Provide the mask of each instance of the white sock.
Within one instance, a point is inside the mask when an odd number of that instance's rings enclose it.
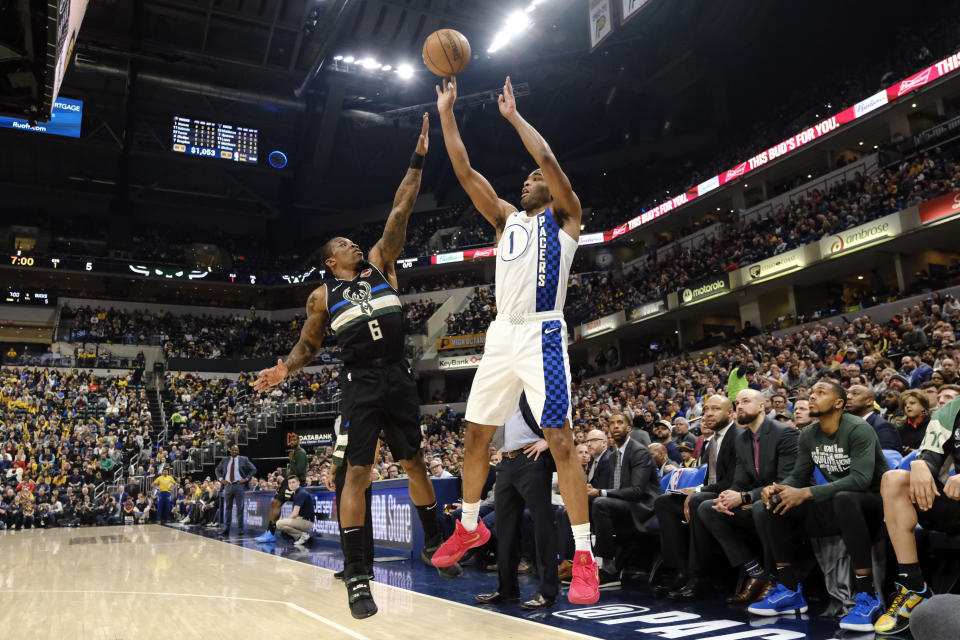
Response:
[[[576,525],[571,525],[576,551],[591,551],[591,535],[589,522]]]
[[[478,525],[480,502],[472,502],[474,503],[464,502],[462,504],[462,513],[460,521],[464,529],[468,531],[474,531]]]

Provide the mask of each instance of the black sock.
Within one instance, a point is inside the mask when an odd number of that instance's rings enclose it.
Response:
[[[424,532],[424,547],[428,549],[439,545],[442,541],[440,535],[437,519],[436,509],[437,505],[435,501],[431,504],[426,506],[415,506]]]
[[[899,564],[898,580],[903,586],[909,590],[920,593],[925,589],[925,583],[919,563],[912,563],[908,564]]]
[[[268,529],[270,533],[275,535],[276,533],[276,523],[274,522],[269,522],[268,527]]]
[[[779,583],[786,588],[792,591],[796,591],[799,583],[792,565],[777,566],[778,579]]]
[[[864,575],[859,574],[855,574],[855,591],[858,593],[874,594],[874,589],[872,573],[869,573]]]
[[[749,577],[759,580],[772,581],[773,577],[762,567],[756,559],[751,559],[742,566]]]
[[[352,527],[342,529],[343,550],[345,561],[344,565],[345,577],[351,577],[365,572],[367,568],[364,558],[363,545],[363,540],[364,526]]]

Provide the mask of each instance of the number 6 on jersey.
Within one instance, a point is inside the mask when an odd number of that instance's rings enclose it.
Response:
[[[368,325],[373,341],[379,340],[383,337],[379,322],[377,319],[375,319],[368,322]]]

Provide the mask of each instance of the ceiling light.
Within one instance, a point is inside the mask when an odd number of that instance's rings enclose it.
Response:
[[[488,49],[486,53],[494,53],[508,44],[518,35],[531,26],[532,22],[527,11],[520,10],[516,10],[508,16],[503,26],[496,35],[493,42]]]
[[[858,144],[860,145],[858,146],[863,146],[864,144],[863,140],[862,142],[861,140]]]
[[[390,65],[384,65],[382,68],[383,71],[390,71],[392,70],[392,66]]]
[[[807,179],[811,179],[812,178],[812,174],[808,174],[807,177]]]
[[[864,278],[864,276],[860,275],[856,278],[859,280],[863,280]]]
[[[399,77],[403,79],[408,79],[412,78],[414,74],[414,70],[412,66],[408,64],[402,64],[397,67],[397,72]]]
[[[911,106],[912,108],[916,108],[917,106],[917,104],[916,103],[912,103]]]
[[[873,149],[877,150],[875,149],[878,149],[878,145],[874,145],[873,148]]]
[[[372,58],[366,58],[361,62],[362,66],[366,69],[371,70],[379,69],[382,65]]]
[[[342,55],[338,55],[334,56],[334,58],[335,61],[339,61],[344,59],[344,56]]]
[[[348,55],[348,56],[343,57],[343,61],[346,63],[353,63],[355,59],[352,55]]]

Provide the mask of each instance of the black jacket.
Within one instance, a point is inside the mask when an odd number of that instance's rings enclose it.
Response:
[[[596,461],[592,457],[586,472],[588,479],[588,484],[597,489],[608,489],[612,486],[611,479],[612,469],[610,465],[610,461],[612,452],[610,449],[606,449]],[[590,470],[596,467],[592,479],[590,479]]]
[[[717,458],[716,482],[712,484],[706,484],[709,480],[709,468],[702,491],[718,494],[730,488],[734,480],[737,465],[736,446],[736,440],[744,429],[733,422],[729,427],[723,438]]]
[[[620,473],[620,489],[607,489],[606,496],[630,502],[630,510],[636,525],[640,528],[654,513],[653,505],[655,499],[661,492],[657,466],[647,448],[642,446],[628,438],[623,454]],[[611,451],[609,462],[611,477],[611,488],[613,485],[613,476],[616,466],[616,451]]]
[[[754,465],[754,454],[753,433],[745,427],[738,433],[735,441],[737,462],[734,480],[731,489],[740,492],[750,492],[754,502],[759,500],[762,488],[774,482],[780,482],[790,474],[795,464],[798,449],[799,431],[792,427],[766,417],[758,430],[759,440],[759,475]]]
[[[868,416],[866,420],[874,429],[877,435],[881,445],[881,449],[887,450],[900,451],[902,446],[900,434],[894,425],[880,416],[878,412],[875,411]]]

